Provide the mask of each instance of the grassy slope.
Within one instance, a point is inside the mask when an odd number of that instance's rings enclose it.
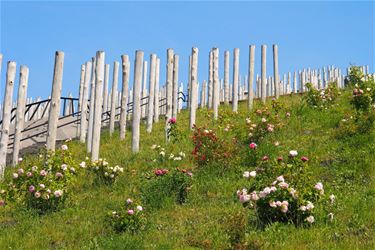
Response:
[[[246,232],[239,247],[253,249],[262,248],[266,249],[282,247],[288,249],[374,249],[375,225],[375,165],[375,135],[357,135],[351,138],[339,139],[334,137],[335,126],[344,112],[350,108],[345,96],[340,98],[338,106],[326,111],[319,111],[308,108],[300,108],[300,97],[292,97],[284,97],[283,101],[292,108],[292,116],[288,125],[276,134],[267,137],[259,146],[259,151],[274,157],[280,154],[285,155],[290,149],[296,149],[302,154],[310,157],[316,180],[327,184],[326,192],[333,193],[337,196],[337,208],[334,223],[328,225],[321,219],[312,227],[303,229],[288,225],[275,224],[263,230],[256,229],[248,223],[250,213],[243,208],[234,197],[234,192],[245,184],[241,176],[243,170],[248,170],[252,166],[241,166],[228,170],[221,176],[214,169],[194,170],[194,184],[189,196],[189,202],[184,205],[168,204],[162,209],[151,211],[147,215],[150,224],[147,230],[136,235],[116,234],[104,226],[104,217],[108,210],[115,209],[129,197],[134,197],[138,193],[143,172],[159,167],[151,161],[155,153],[149,148],[153,144],[163,144],[163,123],[155,124],[152,136],[147,136],[143,127],[141,131],[141,152],[135,156],[131,154],[129,132],[126,141],[120,143],[117,132],[111,139],[105,130],[101,142],[101,155],[111,163],[125,167],[125,172],[113,187],[100,187],[92,186],[90,176],[80,179],[75,188],[75,195],[71,197],[69,207],[58,212],[43,216],[34,215],[30,212],[19,208],[9,207],[2,209],[0,216],[0,249],[38,249],[55,248],[78,249],[180,249],[228,249],[238,233]],[[181,150],[188,154],[193,149],[186,129],[186,138],[178,144],[165,146],[177,152]],[[79,160],[85,157],[85,147],[74,141],[69,145]],[[187,127],[188,122],[188,112],[183,112],[177,121]],[[203,116],[205,112],[199,111],[197,120],[210,124]],[[273,146],[274,141],[281,141],[281,146],[277,147]],[[183,167],[190,167],[194,164],[185,161]],[[243,103],[240,108],[245,108]]]

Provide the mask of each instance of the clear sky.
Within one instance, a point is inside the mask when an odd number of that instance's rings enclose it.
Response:
[[[188,67],[188,57],[193,46],[199,47],[199,56],[198,81],[207,80],[208,68],[208,54],[211,47],[218,47],[220,55],[219,60],[220,77],[223,77],[223,58],[225,49],[230,51],[232,72],[232,56],[233,48],[240,47],[240,72],[243,77],[247,73],[248,61],[248,45],[256,44],[255,70],[260,74],[260,45],[267,44],[267,74],[272,74],[272,44],[276,43],[279,47],[279,65],[281,74],[308,67],[316,68],[328,65],[340,66],[343,70],[350,64],[370,65],[370,71],[374,73],[374,2],[348,1],[311,2],[303,1],[248,1],[244,2],[224,1],[217,2],[211,1],[202,2],[152,1],[145,2],[105,1],[8,1],[0,0],[0,51],[4,56],[1,75],[0,98],[3,99],[5,79],[6,61],[15,60],[18,66],[24,64],[30,68],[28,95],[34,97],[46,97],[50,94],[53,70],[54,52],[59,49],[65,52],[65,59],[63,81],[63,96],[70,92],[77,96],[80,73],[80,65],[94,56],[97,50],[105,50],[106,62],[111,64],[111,73],[114,59],[120,61],[120,54],[129,54],[131,58],[131,85],[132,80],[135,50],[140,49],[145,51],[145,59],[149,60],[150,53],[156,53],[161,59],[161,85],[165,80],[166,48],[173,48],[180,57],[180,82],[187,83]]]

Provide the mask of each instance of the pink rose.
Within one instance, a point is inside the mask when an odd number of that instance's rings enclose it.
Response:
[[[269,160],[269,157],[267,156],[263,156],[262,160],[265,161]]]
[[[301,160],[304,162],[306,162],[310,159],[308,157],[304,156],[302,158],[301,156]]]
[[[32,185],[30,185],[28,189],[30,193],[36,192],[35,191],[35,187]]]
[[[134,214],[134,210],[130,209],[126,212],[130,215],[133,215]]]
[[[5,206],[5,201],[4,200],[0,200],[0,207]]]
[[[168,121],[168,123],[173,124],[177,123],[176,122],[176,118],[174,116],[172,119],[171,117]]]
[[[44,170],[41,170],[40,172],[40,176],[41,176],[45,177],[47,174],[48,173]]]
[[[250,146],[249,144],[250,149],[251,149],[255,150],[257,146],[258,145],[254,143],[250,143]]]
[[[127,205],[128,204],[132,204],[133,201],[129,198],[126,200]]]
[[[40,192],[35,192],[34,196],[36,197],[34,198],[40,198],[41,194]]]
[[[20,169],[17,170],[19,171],[17,171],[19,175],[21,175],[25,172],[24,171],[21,167]]]
[[[26,176],[30,178],[31,177],[33,176],[32,172],[27,172]]]
[[[13,179],[17,179],[19,177],[17,173],[13,173]]]

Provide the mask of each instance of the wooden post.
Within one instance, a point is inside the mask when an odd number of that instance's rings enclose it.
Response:
[[[219,70],[219,52],[218,48],[214,48],[212,49],[213,69],[213,104],[214,116],[214,120],[217,120],[218,118],[218,112],[220,100],[219,101],[220,95],[219,75],[218,68]]]
[[[167,118],[166,121],[168,124],[168,120],[172,117],[172,106],[173,84],[173,65],[174,53],[173,49],[168,49],[167,52],[167,74],[166,78],[167,96],[167,108],[166,113],[167,111],[166,118]]]
[[[230,57],[229,51],[225,51],[224,56],[224,104],[227,105],[229,104],[229,66],[230,68],[229,61],[229,55]]]
[[[152,132],[153,119],[154,113],[154,107],[155,99],[154,101],[155,83],[155,76],[156,62],[156,58],[157,58],[155,54],[151,54],[150,59],[150,65],[149,84],[149,94],[148,105],[147,124],[147,132],[150,133]],[[177,58],[177,62],[178,64],[178,60]]]
[[[88,61],[85,66],[85,72],[83,88],[82,95],[81,115],[80,118],[80,141],[81,143],[85,143],[86,139],[87,123],[88,114],[87,113],[88,97],[89,93],[89,88],[88,88],[90,80],[92,68],[92,62]]]
[[[213,56],[212,49],[209,54],[209,68],[208,85],[208,109],[210,109],[212,108],[213,100],[212,96],[213,94]]]
[[[233,93],[232,102],[232,110],[233,112],[237,112],[238,110],[238,90],[239,72],[239,48],[235,48],[234,50],[233,57],[233,88],[232,95]]]
[[[125,139],[126,131],[127,115],[128,97],[129,87],[130,65],[129,59],[128,55],[123,55],[121,56],[122,62],[122,87],[121,104],[120,125],[120,140],[124,140]]]
[[[29,69],[25,66],[21,66],[20,75],[20,82],[18,88],[17,112],[16,116],[16,120],[14,136],[13,145],[13,158],[12,165],[15,166],[18,164],[18,157],[20,150],[20,144],[22,136],[21,132],[23,129],[23,127],[25,119],[25,106],[27,91],[27,85],[29,77]]]
[[[119,66],[119,62],[115,61],[114,64],[113,74],[112,93],[111,103],[110,118],[110,122],[109,131],[111,137],[112,133],[113,135],[115,122],[116,104],[117,93],[118,83],[118,76]]]
[[[255,49],[255,45],[250,45],[249,48],[249,59],[248,84],[248,109],[251,110],[252,110],[253,106],[254,92],[253,82],[254,78],[254,67]]]
[[[105,64],[104,82],[103,91],[103,108],[102,113],[107,112],[108,110],[108,90],[109,74],[110,66],[109,64]],[[105,116],[106,118],[106,115]]]
[[[155,76],[155,91],[154,104],[154,121],[156,124],[159,120],[159,113],[160,115],[159,108],[159,104],[160,106],[159,99],[159,84],[160,66],[160,59],[158,58],[156,59]]]
[[[145,97],[147,97],[147,77],[148,67],[148,63],[149,62],[145,61],[143,63],[143,76],[141,96],[142,100],[141,98],[141,118],[147,117],[146,116],[147,105],[142,105],[148,102],[147,101]]]
[[[267,49],[266,45],[262,45],[261,48],[261,99],[264,104],[266,101],[266,76],[266,47]]]
[[[206,106],[206,92],[207,84],[206,80],[203,80],[201,92],[201,100],[200,107],[203,108]]]
[[[173,60],[174,54],[173,49],[168,49],[167,52],[167,66],[166,85],[167,104],[166,108],[165,133],[166,142],[168,142],[168,136],[167,132],[169,128],[169,124],[168,122],[171,117],[172,119],[172,107],[173,83]]]
[[[93,123],[94,121],[94,110],[95,90],[95,79],[96,63],[96,59],[94,56],[92,59],[91,85],[90,94],[89,114],[88,128],[87,137],[87,152],[91,154],[92,144]]]
[[[0,179],[3,179],[6,165],[6,159],[8,146],[9,134],[9,130],[11,117],[12,103],[13,91],[16,73],[16,62],[10,61],[7,63],[6,82],[4,97],[3,108],[3,115],[1,135],[0,144]]]
[[[278,99],[280,94],[279,79],[278,61],[278,45],[274,44],[273,47],[273,59],[274,77],[274,90],[276,99]]]
[[[174,56],[173,65],[173,95],[172,100],[173,98],[172,109],[172,117],[173,117],[177,118],[178,108],[178,89],[179,67],[179,57],[176,53]]]
[[[134,71],[133,94],[133,110],[132,119],[133,117],[132,124],[132,152],[135,153],[139,152],[139,142],[140,134],[141,104],[140,99],[142,80],[142,71],[144,52],[137,49],[136,54]]]
[[[192,88],[191,92],[192,98],[191,97],[190,111],[189,124],[189,128],[192,129],[195,124],[197,103],[197,95],[196,97],[197,92],[197,88],[198,64],[198,48],[194,47],[192,49],[192,54],[191,59],[192,57],[191,70],[191,88]]]
[[[47,150],[55,151],[55,147],[57,132],[58,119],[60,112],[60,101],[62,86],[63,71],[64,57],[64,53],[58,50],[55,55],[55,62],[53,79],[53,83],[51,96],[51,103],[49,117],[48,125],[47,140],[46,145],[47,143]]]
[[[99,159],[100,138],[101,134],[102,107],[103,97],[102,95],[103,91],[104,73],[104,69],[105,53],[102,51],[98,51],[96,54],[96,68],[95,73],[96,77],[95,96],[94,119],[92,147],[91,156],[91,161],[95,161]],[[118,72],[118,62],[114,62],[117,63],[117,70]]]

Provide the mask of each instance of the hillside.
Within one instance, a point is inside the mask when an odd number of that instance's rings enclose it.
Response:
[[[131,154],[131,130],[127,131],[126,140],[120,141],[117,129],[112,138],[105,129],[101,139],[100,154],[110,165],[123,167],[123,171],[113,184],[97,183],[94,172],[78,166],[86,158],[85,146],[76,141],[66,143],[75,165],[76,174],[72,176],[65,205],[57,210],[39,214],[35,210],[26,208],[20,200],[10,201],[0,209],[0,249],[224,249],[271,249],[275,248],[296,249],[374,249],[375,238],[375,159],[374,128],[364,132],[354,131],[351,125],[346,126],[344,122],[351,123],[350,116],[354,111],[349,101],[352,91],[348,89],[342,91],[336,101],[325,109],[308,105],[301,95],[283,96],[277,104],[268,99],[266,108],[256,101],[253,112],[247,111],[246,103],[240,103],[238,114],[232,114],[230,106],[220,106],[219,119],[214,122],[211,111],[202,108],[197,111],[197,127],[202,128],[194,133],[188,129],[189,117],[185,109],[177,117],[170,143],[165,144],[163,121],[154,125],[152,133],[148,135],[143,124],[141,128],[140,154]],[[315,203],[313,223],[293,223],[294,214],[279,219],[272,217],[269,225],[256,216],[256,211],[243,206],[235,194],[237,190],[254,188],[258,189],[272,177],[261,174],[271,165],[277,166],[272,179],[284,168],[293,170],[283,177],[303,190],[320,182],[324,187],[324,197]],[[116,233],[108,222],[108,215],[124,206],[128,197],[143,207],[144,228],[133,233],[129,231]],[[307,168],[303,174],[294,176],[294,162],[299,161],[300,157],[305,157],[298,167]],[[29,155],[20,165],[25,166],[40,162],[39,156]],[[15,169],[7,168],[6,182],[10,182]],[[257,171],[255,178],[246,176],[245,171]],[[265,125],[261,132],[259,119],[265,117]],[[299,152],[294,161],[292,154],[294,150]],[[324,202],[333,194],[330,204]],[[254,150],[249,145],[253,142],[257,144]],[[252,122],[257,125],[250,129]],[[194,150],[194,139],[197,146]]]

